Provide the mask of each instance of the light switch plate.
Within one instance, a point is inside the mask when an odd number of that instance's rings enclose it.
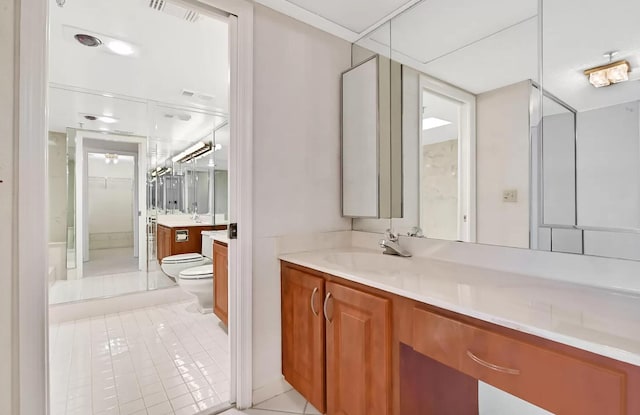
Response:
[[[517,189],[509,189],[503,191],[503,202],[514,203],[518,202],[518,193]]]

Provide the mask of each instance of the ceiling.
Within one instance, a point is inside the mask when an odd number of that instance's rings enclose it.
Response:
[[[229,112],[229,72],[228,27],[226,19],[216,16],[206,16],[167,2],[163,11],[152,9],[148,0],[70,0],[62,7],[58,7],[55,0],[50,0],[49,103],[49,130],[62,132],[70,127],[149,137],[149,148],[153,164],[181,151],[225,122]],[[133,46],[135,53],[131,56],[124,56],[113,53],[104,45],[94,48],[81,45],[73,36],[77,33],[86,33],[98,37],[106,44],[109,39],[124,41]],[[86,120],[85,115],[106,115],[116,119],[115,123]]]
[[[631,79],[640,79],[640,33],[637,29],[637,18],[640,14],[640,2],[617,0],[608,1],[604,12],[601,0],[543,0],[543,68],[544,79],[540,80],[538,0],[486,0],[370,1],[256,0],[256,1],[350,41],[357,40],[358,44],[474,94],[478,94],[527,79],[543,84],[543,88],[580,111],[637,100],[640,95],[640,82],[633,81],[598,89],[591,87],[583,73],[584,69],[608,63],[602,54],[614,50],[620,51],[617,58],[628,60],[635,71]]]
[[[341,0],[255,0],[255,2],[266,6],[349,41],[353,43],[367,33],[374,30],[377,26],[395,16],[419,2],[419,0],[351,0],[347,1]]]

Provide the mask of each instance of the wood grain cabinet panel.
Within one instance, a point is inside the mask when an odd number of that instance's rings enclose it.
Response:
[[[413,349],[474,378],[485,382],[554,413],[565,415],[626,415],[625,403],[626,383],[625,373],[601,366],[480,328],[415,307],[413,319]]]
[[[226,225],[203,225],[173,228],[158,224],[157,229],[156,256],[159,263],[164,258],[173,255],[191,253],[202,253],[202,238],[201,231],[220,230],[226,228]],[[176,241],[176,230],[188,230],[189,235],[187,241]]]
[[[326,330],[327,343],[327,415],[385,415],[390,413],[391,345],[390,312],[390,301],[358,290],[334,283],[328,282],[325,287],[329,297],[328,301]]]
[[[213,264],[214,286],[214,314],[222,321],[225,326],[228,326],[228,307],[229,299],[228,276],[228,248],[227,244],[217,241],[213,241]]]
[[[285,266],[282,270],[282,283],[281,287],[282,295],[282,367],[284,378],[315,407],[324,414],[325,411],[325,323],[322,312],[322,300],[324,296],[324,280],[321,276]]]
[[[323,413],[331,415],[478,415],[478,380],[482,381],[558,415],[640,415],[640,368],[579,349],[455,313],[286,262],[282,262],[282,345],[283,373],[287,381]]]

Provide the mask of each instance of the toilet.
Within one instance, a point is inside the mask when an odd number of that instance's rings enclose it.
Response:
[[[176,281],[183,291],[195,295],[198,300],[198,308],[201,313],[210,313],[213,309],[213,277],[212,245],[208,236],[202,234],[203,240],[203,253],[191,253],[174,255],[163,258],[161,262],[161,270],[168,276]]]
[[[198,307],[200,312],[204,314],[213,312],[214,285],[213,287],[213,266],[210,264],[185,269],[179,273],[177,283],[186,292],[195,295],[198,300]]]
[[[175,281],[177,281],[180,272],[186,269],[196,267],[212,264],[212,260],[198,253],[188,253],[186,254],[181,254],[169,256],[162,259],[161,264],[161,268],[164,273]]]

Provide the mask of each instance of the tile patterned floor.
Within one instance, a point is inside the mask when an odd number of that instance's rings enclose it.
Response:
[[[176,285],[175,282],[159,270],[154,270],[147,273],[138,271],[126,273],[89,277],[72,280],[63,280],[57,281],[49,288],[49,304],[56,304],[91,299],[109,297],[129,293],[168,287]]]
[[[202,315],[198,312],[194,301],[152,307],[88,319],[62,323],[50,326],[51,415],[164,415],[191,415],[218,405],[229,398],[229,352],[228,337],[213,314]]]
[[[320,412],[313,407],[304,397],[294,390],[291,390],[287,392],[256,405],[252,410],[269,411],[264,413],[274,414],[274,412],[278,414],[284,413],[289,414],[299,414],[320,415]],[[263,414],[263,412],[246,412],[249,414]]]

